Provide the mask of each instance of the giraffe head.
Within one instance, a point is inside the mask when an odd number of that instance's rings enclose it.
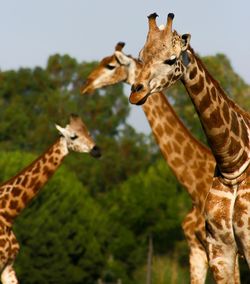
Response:
[[[85,153],[89,153],[94,157],[100,157],[101,153],[99,148],[95,143],[88,130],[84,123],[79,116],[75,115],[76,114],[71,114],[69,124],[64,127],[64,128],[58,125],[56,125],[56,127],[59,131],[66,143],[67,149],[70,150],[77,152]]]
[[[145,45],[140,52],[139,57],[143,64],[141,71],[137,77],[131,89],[130,102],[133,104],[143,104],[149,95],[155,92],[159,92],[175,83],[179,79],[181,78],[189,62],[187,51],[189,46],[190,36],[189,34],[179,35],[176,31],[172,31],[172,23],[174,16],[172,13],[168,14],[167,23],[166,25],[158,27],[156,21],[157,14],[148,15],[149,29]]]
[[[106,86],[115,84],[121,82],[127,82],[132,84],[134,81],[135,73],[138,69],[137,65],[140,65],[136,60],[130,56],[125,54],[122,50],[125,45],[123,42],[119,42],[115,47],[115,52],[110,56],[103,58],[96,68],[91,72],[81,90],[82,94],[88,93],[92,93],[96,89]]]

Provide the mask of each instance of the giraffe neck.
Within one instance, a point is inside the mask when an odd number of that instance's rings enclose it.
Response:
[[[0,188],[1,195],[0,200],[0,215],[4,220],[5,223],[11,225],[13,221],[21,212],[33,198],[37,195],[39,191],[42,187],[49,179],[54,173],[61,164],[64,158],[68,153],[68,151],[65,139],[61,137],[45,152],[37,159],[28,166],[18,174],[3,184]]]
[[[167,162],[177,178],[187,191],[196,205],[201,206],[205,198],[210,187],[215,166],[215,162],[212,154],[209,149],[193,137],[178,117],[166,98],[163,93],[156,93],[152,96],[149,96],[145,104],[142,106],[151,127],[156,140],[164,158]]]
[[[228,179],[234,179],[242,174],[249,164],[250,156],[250,117],[233,102],[228,98],[219,85],[217,81],[215,81],[206,69],[201,61],[194,53],[191,48],[188,52],[189,61],[185,72],[182,81],[188,92],[199,116],[209,144],[212,150],[221,174]]]

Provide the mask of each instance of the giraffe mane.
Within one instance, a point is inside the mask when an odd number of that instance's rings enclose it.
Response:
[[[195,58],[196,59],[199,66],[204,70],[207,77],[209,77],[209,78],[220,92],[220,93],[230,106],[235,109],[242,115],[247,117],[250,121],[250,114],[244,110],[236,103],[230,98],[222,88],[217,80],[213,78],[213,77],[210,73],[205,65],[200,58],[195,52],[191,46],[189,45],[188,49]]]

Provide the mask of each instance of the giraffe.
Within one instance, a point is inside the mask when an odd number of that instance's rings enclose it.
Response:
[[[206,278],[208,264],[206,252],[201,240],[205,238],[205,221],[203,217],[200,213],[204,206],[204,202],[211,184],[215,166],[215,160],[210,150],[204,145],[194,138],[178,117],[163,93],[158,93],[148,99],[142,107],[144,111],[163,156],[177,178],[187,191],[192,200],[193,206],[192,210],[188,213],[183,222],[182,227],[190,249],[189,259],[190,265],[190,279],[191,283],[204,283]],[[126,54],[122,50],[126,43],[120,42],[115,46],[115,52],[110,56],[104,57],[95,69],[90,73],[81,89],[82,94],[93,92],[96,89],[121,82],[125,82],[131,85],[134,83],[135,79],[142,67],[140,61]]]
[[[174,16],[171,12],[167,19],[167,23],[164,29],[160,29],[156,23],[157,14],[153,13],[148,17],[149,29],[146,42],[139,55],[143,62],[143,66],[131,89],[130,102],[134,104],[143,104],[149,95],[167,88],[179,80],[183,83],[194,105],[199,117],[216,161],[216,169],[210,189],[205,203],[204,212],[206,220],[206,246],[213,275],[217,283],[236,283],[234,277],[236,257],[237,252],[243,253],[250,268],[250,228],[249,224],[250,214],[250,115],[231,100],[224,92],[217,81],[213,78],[190,46],[190,34],[179,35],[176,31],[172,31],[172,23]]]
[[[70,115],[70,123],[64,128],[58,125],[56,127],[61,135],[50,148],[28,166],[15,176],[3,183],[0,187],[0,262],[1,280],[3,284],[13,284],[18,283],[13,266],[14,262],[19,250],[19,245],[12,230],[12,226],[15,219],[27,205],[38,193],[41,188],[49,179],[62,163],[64,158],[70,151],[91,153],[90,154],[95,157],[100,157],[100,149],[96,146],[85,125],[78,115]]]

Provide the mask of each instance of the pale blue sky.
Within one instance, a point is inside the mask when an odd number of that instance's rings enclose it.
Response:
[[[128,0],[124,1],[114,0],[92,0],[88,1],[82,0],[0,0],[0,27],[1,41],[0,64],[1,70],[14,69],[21,67],[45,66],[48,57],[55,53],[65,54],[66,53],[80,61],[98,60],[112,53],[115,45],[118,41],[126,41],[125,52],[137,56],[140,49],[143,45],[147,34],[147,15],[156,11],[159,16],[157,20],[159,24],[166,22],[167,13],[171,12],[175,13],[174,28],[180,33],[192,33],[191,45],[200,55],[212,55],[219,52],[226,53],[236,71],[244,78],[246,82],[250,83],[250,73],[249,69],[250,57],[250,1],[242,0],[213,0],[205,1],[191,0],[187,1],[175,0],[170,1],[156,0]],[[138,130],[149,132],[147,121],[139,107],[132,106],[130,121]],[[128,86],[125,91],[129,93]]]

